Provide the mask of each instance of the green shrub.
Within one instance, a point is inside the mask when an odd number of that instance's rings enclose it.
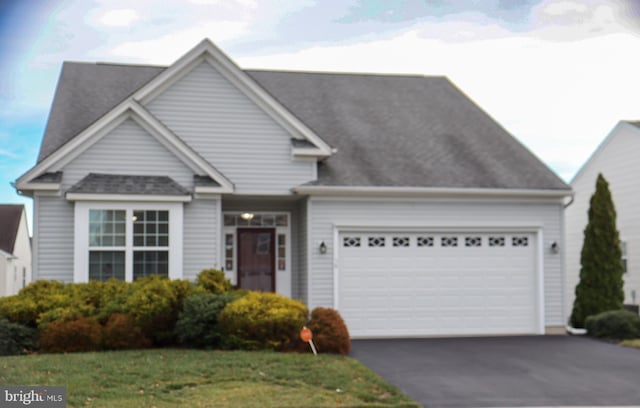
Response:
[[[225,348],[250,350],[265,349],[282,350],[305,324],[308,314],[307,308],[302,303],[274,293],[250,292],[245,296],[226,305],[219,317],[219,325],[222,336],[222,344]]]
[[[346,325],[340,314],[336,310],[329,308],[317,307],[312,311],[310,320],[306,325],[312,332],[312,339],[316,348],[319,353],[334,353],[344,355],[348,354],[351,348],[350,336]],[[299,340],[296,350],[301,351],[310,351],[310,346],[306,343]]]
[[[631,339],[640,337],[640,316],[631,312],[624,310],[616,310],[601,313],[587,318],[585,322],[585,326],[588,334],[595,337],[618,340]]]
[[[5,318],[0,318],[0,356],[24,354],[35,349],[35,342],[36,330],[17,323],[13,323]]]
[[[4,317],[13,322],[35,327],[37,326],[40,315],[45,312],[60,307],[65,307],[70,305],[71,299],[65,291],[65,286],[62,282],[55,281],[38,280],[24,288],[16,295],[0,299],[0,317]]]
[[[39,333],[39,346],[41,351],[51,353],[96,351],[101,349],[102,335],[103,330],[101,325],[96,319],[89,317],[81,317],[73,320],[64,320],[54,321],[46,325]]]
[[[176,324],[176,334],[180,343],[190,347],[203,348],[213,348],[218,346],[220,342],[220,334],[218,328],[218,319],[219,315],[226,305],[237,298],[232,293],[218,294],[206,292],[201,292],[193,294],[185,300],[183,309]]]
[[[197,286],[211,293],[218,294],[226,293],[232,289],[232,286],[230,282],[225,276],[224,272],[219,270],[211,269],[201,271],[197,276],[196,281]]]
[[[114,313],[108,317],[103,329],[103,347],[108,350],[137,349],[148,347],[151,343],[149,339],[144,334],[141,329],[134,324],[134,320],[128,315],[120,313]]]
[[[175,343],[175,326],[178,316],[182,309],[184,299],[195,291],[195,287],[189,282],[185,280],[171,280],[158,276],[149,276],[137,280],[131,284],[125,298],[121,304],[111,309],[111,312],[122,312],[131,316],[135,322],[155,345],[163,346]]]

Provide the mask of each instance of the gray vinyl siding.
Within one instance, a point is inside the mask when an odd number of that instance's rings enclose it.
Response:
[[[548,248],[551,242],[556,241],[561,249],[563,245],[562,215],[563,207],[560,203],[543,204],[478,202],[408,201],[342,200],[338,199],[334,201],[311,199],[311,232],[308,238],[312,244],[324,241],[328,248],[326,256],[312,250],[309,260],[310,309],[317,306],[334,307],[333,267],[334,235],[334,226],[347,225],[367,226],[365,225],[409,227],[437,225],[463,228],[476,225],[503,225],[542,226],[545,326],[564,325],[563,314],[563,257],[559,254],[550,254]],[[394,265],[389,265],[391,272]]]
[[[135,121],[128,119],[69,163],[63,169],[63,190],[67,189],[86,176],[90,172],[94,173],[159,176],[169,176],[184,187],[190,189],[193,185],[193,173],[187,166],[136,123]]]
[[[196,198],[192,202],[185,204],[184,208],[183,255],[183,271],[184,279],[194,280],[199,272],[204,269],[216,268],[220,268],[218,262],[220,220],[218,218],[218,211],[220,203],[219,199],[204,199]]]
[[[202,63],[148,104],[148,109],[183,140],[234,183],[237,193],[290,194],[291,187],[310,181],[314,176],[314,162],[293,160],[291,156],[291,136],[267,114],[209,64]]]
[[[566,269],[567,273],[566,296],[567,313],[570,314],[575,296],[575,288],[579,281],[580,259],[584,236],[584,230],[588,222],[588,211],[591,197],[595,191],[596,181],[598,173],[602,173],[608,183],[617,214],[617,225],[621,240],[627,243],[627,273],[623,274],[624,284],[625,303],[633,303],[632,292],[636,293],[635,303],[640,302],[640,212],[637,204],[640,199],[640,191],[637,174],[638,156],[640,149],[640,128],[622,121],[610,134],[581,170],[571,183],[574,193],[574,200],[565,210],[566,224]]]
[[[69,283],[73,281],[74,255],[74,208],[73,203],[68,202],[60,196],[41,196],[37,194],[34,198],[34,249],[36,249],[33,260],[33,279],[57,280]]]

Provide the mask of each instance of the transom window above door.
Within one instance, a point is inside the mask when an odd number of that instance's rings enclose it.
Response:
[[[287,214],[275,214],[241,213],[224,213],[224,227],[235,226],[247,226],[270,227],[288,227],[288,218]]]

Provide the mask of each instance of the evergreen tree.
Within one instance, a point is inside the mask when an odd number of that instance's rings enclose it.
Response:
[[[570,322],[573,327],[584,327],[585,318],[605,311],[622,309],[624,300],[623,283],[623,265],[618,231],[616,227],[616,213],[607,181],[600,173],[596,182],[596,190],[590,200],[590,207],[588,213],[588,223],[584,231],[584,240],[581,255],[581,261],[580,280],[575,290],[575,299],[571,316]]]

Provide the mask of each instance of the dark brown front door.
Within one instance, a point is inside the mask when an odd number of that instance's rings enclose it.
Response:
[[[271,228],[249,229],[251,228],[240,228],[237,230],[238,248],[238,283],[241,288],[245,289],[269,292],[275,292],[275,229]]]

